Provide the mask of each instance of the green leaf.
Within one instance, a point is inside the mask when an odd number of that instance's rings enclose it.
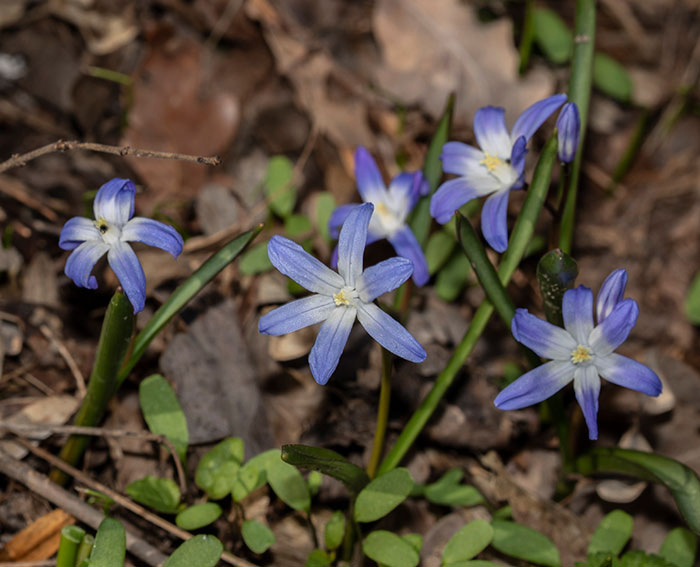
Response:
[[[431,275],[436,273],[448,260],[456,244],[453,236],[444,230],[440,230],[432,234],[429,239],[425,251],[425,255],[429,272]]]
[[[218,504],[211,502],[196,504],[185,509],[178,513],[175,522],[178,527],[187,530],[197,530],[214,522],[222,515],[222,509]]]
[[[185,462],[189,439],[188,429],[185,415],[174,391],[166,379],[162,375],[154,374],[142,380],[139,386],[139,401],[144,418],[151,432],[155,434],[165,436],[174,446],[177,451],[181,461]]]
[[[150,507],[162,513],[171,514],[177,513],[181,497],[179,489],[176,483],[170,479],[151,476],[147,476],[144,478],[133,482],[126,487],[126,492],[131,498],[140,503]]]
[[[214,567],[218,562],[223,552],[223,546],[219,540],[215,537],[210,535],[198,535],[181,544],[163,564],[163,567]]]
[[[243,275],[254,275],[267,272],[271,270],[273,266],[268,256],[267,248],[268,242],[262,242],[264,243],[259,243],[249,249],[241,258],[239,265],[239,269]]]
[[[435,291],[440,298],[447,302],[451,302],[458,298],[469,280],[471,267],[467,258],[460,252],[455,252],[448,261],[438,273],[435,284]]]
[[[292,214],[285,219],[284,223],[284,227],[286,235],[291,238],[304,235],[312,231],[312,226],[311,221],[306,216],[299,214]]]
[[[293,164],[286,156],[274,156],[268,161],[265,179],[263,183],[264,192],[269,202],[269,206],[272,211],[282,218],[285,218],[291,214],[296,203],[296,188],[293,183]]]
[[[469,560],[476,556],[490,544],[494,534],[494,530],[490,524],[483,520],[475,520],[466,525],[454,534],[447,543],[443,551],[442,558],[442,565],[446,567],[452,567],[454,563]]]
[[[602,519],[595,531],[589,545],[587,555],[593,555],[597,553],[610,553],[616,556],[620,554],[631,536],[634,524],[633,518],[628,514],[621,510],[613,510]]]
[[[320,549],[313,549],[309,555],[305,563],[305,567],[327,567],[331,566],[333,562],[333,558],[331,555]]]
[[[244,457],[243,440],[237,437],[232,437],[223,440],[202,457],[196,469],[195,482],[198,487],[206,492],[211,499],[217,500],[223,498],[232,491],[240,467]]]
[[[412,546],[397,535],[391,532],[382,530],[370,532],[364,540],[362,546],[363,552],[371,559],[379,563],[388,567],[414,567],[418,565],[419,559],[419,554]]]
[[[503,565],[501,564],[485,560],[468,560],[466,561],[459,561],[454,563],[450,563],[448,567],[503,567]]]
[[[323,477],[321,473],[317,471],[311,471],[307,478],[307,483],[310,495],[315,496],[319,492],[322,482]]]
[[[107,517],[101,522],[96,534],[89,562],[90,567],[121,567],[124,565],[126,553],[126,536],[124,527],[118,520]]]
[[[252,458],[240,468],[233,485],[232,494],[234,501],[239,502],[249,495],[249,494],[263,486],[267,481],[267,475],[266,471],[268,462],[279,460],[280,452],[278,449],[272,449],[259,454]]]
[[[329,242],[331,238],[329,231],[328,225],[331,215],[336,206],[336,202],[332,193],[328,192],[321,192],[316,194],[315,209],[315,216],[316,228],[320,235]]]
[[[357,493],[369,483],[369,477],[363,469],[353,464],[344,457],[336,452],[329,449],[313,447],[299,444],[283,445],[282,450],[282,459],[289,464],[318,471],[343,482],[351,492]]]
[[[424,541],[422,535],[415,533],[405,534],[400,536],[402,539],[414,548],[416,552],[420,554]]]
[[[454,468],[445,473],[439,480],[425,487],[424,496],[431,502],[435,504],[447,506],[457,506],[470,507],[482,503],[484,499],[477,489],[471,486],[459,484],[463,475],[462,469]]]
[[[695,276],[688,291],[685,303],[685,308],[686,314],[691,323],[695,325],[700,325],[700,270]]]
[[[593,64],[593,82],[596,87],[605,94],[623,102],[629,101],[632,95],[633,89],[632,81],[627,71],[621,64],[611,57],[602,53],[595,53]]]
[[[662,557],[652,554],[648,554],[641,550],[634,550],[626,553],[621,557],[619,561],[613,561],[614,567],[674,567],[676,566],[668,562]]]
[[[245,543],[250,550],[258,554],[264,553],[268,549],[275,543],[275,537],[272,531],[265,525],[255,520],[246,520],[242,526],[242,536]]]
[[[542,256],[537,266],[537,278],[547,319],[551,323],[558,326],[563,326],[562,309],[562,302],[564,293],[573,287],[578,274],[578,266],[574,259],[560,249],[555,249]]]
[[[675,528],[669,532],[662,545],[658,554],[669,562],[679,567],[692,567],[694,563],[697,550],[697,537],[691,532],[684,528]]]
[[[414,484],[410,474],[406,468],[397,468],[372,480],[358,495],[355,502],[354,517],[357,522],[371,522],[383,517],[389,513],[408,497]]]
[[[491,524],[493,528],[493,539],[491,544],[497,551],[519,559],[548,567],[560,567],[561,563],[559,553],[557,549],[549,538],[537,531],[530,528],[513,522],[494,520]]]
[[[552,62],[556,64],[563,64],[569,61],[573,53],[573,34],[563,20],[554,11],[544,8],[535,8],[533,12],[533,21],[535,40],[546,57]]]
[[[303,477],[297,468],[279,459],[271,460],[267,465],[267,480],[270,486],[280,499],[294,509],[299,510],[309,511],[311,503],[308,487]]]
[[[340,511],[335,511],[325,526],[324,535],[325,548],[329,550],[334,550],[338,548],[342,542],[345,534],[346,524],[345,515]]]

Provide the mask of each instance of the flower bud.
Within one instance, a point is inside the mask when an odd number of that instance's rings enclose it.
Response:
[[[558,134],[558,156],[560,160],[565,163],[570,163],[574,159],[579,141],[580,129],[580,119],[578,109],[576,103],[568,103],[563,106],[556,123]]]

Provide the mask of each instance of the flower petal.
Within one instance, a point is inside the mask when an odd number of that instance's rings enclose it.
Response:
[[[135,186],[131,180],[118,178],[114,178],[101,186],[96,195],[93,205],[94,214],[96,219],[103,218],[109,222],[122,228],[133,215],[134,207]]]
[[[357,311],[354,307],[341,307],[333,310],[321,327],[315,343],[309,355],[309,363],[312,374],[316,382],[321,385],[325,385],[337,367],[355,319]]]
[[[430,206],[430,213],[432,217],[436,219],[438,223],[443,224],[448,222],[456,210],[466,203],[475,198],[483,196],[484,192],[471,184],[465,177],[459,177],[448,181],[442,184],[432,196]]]
[[[603,283],[600,289],[597,297],[596,308],[597,324],[601,324],[617,304],[623,299],[627,282],[627,272],[623,269],[617,269],[610,274]]]
[[[182,252],[184,242],[182,237],[175,228],[158,221],[141,217],[135,217],[128,221],[126,225],[122,228],[121,240],[125,242],[136,241],[152,246],[157,247],[168,252],[175,258]]]
[[[400,216],[407,215],[413,208],[421,195],[425,180],[421,172],[402,172],[393,178],[389,185],[386,199],[392,209]]]
[[[480,162],[485,159],[484,153],[480,150],[469,145],[459,142],[447,142],[443,146],[440,158],[442,162],[443,172],[460,175],[464,175],[471,169],[479,166]]]
[[[562,312],[564,327],[574,338],[578,344],[587,345],[589,336],[594,327],[593,320],[593,294],[590,289],[580,284],[577,288],[567,290],[564,294],[562,302]]]
[[[336,307],[332,298],[325,295],[316,294],[290,302],[262,316],[259,321],[259,333],[276,336],[287,334],[325,320]]]
[[[380,172],[374,159],[368,151],[361,146],[356,149],[354,157],[355,169],[355,176],[358,190],[364,202],[370,202],[383,200],[386,192],[386,188]]]
[[[505,109],[500,107],[487,106],[478,109],[475,114],[474,119],[474,133],[477,141],[481,149],[492,156],[505,160],[510,158],[512,143],[505,124]]]
[[[632,299],[625,299],[615,306],[608,317],[594,328],[591,333],[588,340],[589,345],[597,356],[605,356],[611,353],[621,345],[627,338],[631,330],[635,325],[639,313],[637,303]]]
[[[567,100],[567,95],[563,94],[557,94],[544,99],[535,103],[526,109],[517,119],[512,129],[510,138],[513,142],[523,135],[528,141],[538,128],[546,121],[548,117],[560,107]]]
[[[357,291],[362,302],[369,303],[381,295],[398,287],[410,277],[413,271],[413,263],[409,259],[401,257],[394,257],[381,262],[371,267],[367,268],[357,282]]]
[[[412,263],[413,269],[413,280],[417,286],[424,286],[430,278],[426,259],[422,249],[413,232],[408,226],[404,226],[388,239],[399,256],[409,259]]]
[[[338,262],[338,246],[335,246],[332,252],[330,260],[330,267],[337,270]],[[373,234],[368,228],[367,240],[365,246],[365,248],[371,244],[383,238]]]
[[[512,320],[511,328],[513,335],[516,340],[532,350],[541,357],[562,361],[569,361],[573,350],[577,347],[576,340],[565,330],[531,314],[525,309],[519,308],[516,312]]]
[[[357,314],[358,319],[369,335],[385,348],[400,357],[413,362],[422,362],[426,357],[426,352],[411,334],[399,323],[383,311],[377,305],[370,303],[363,303],[358,305]]]
[[[115,273],[124,291],[134,308],[134,314],[142,311],[145,305],[146,293],[146,279],[141,265],[136,255],[128,243],[122,242],[116,242],[110,248],[108,254],[108,262]]]
[[[575,368],[571,362],[551,361],[528,372],[517,379],[500,392],[493,402],[501,410],[511,410],[524,408],[547,399],[569,383],[573,379]]]
[[[579,366],[575,371],[574,380],[574,387],[576,398],[582,410],[589,432],[589,439],[596,440],[598,436],[597,416],[599,404],[600,380],[596,367],[593,365]]]
[[[328,229],[331,237],[337,239],[342,226],[350,212],[360,205],[356,203],[352,203],[339,206],[333,211],[329,219],[328,225]]]
[[[64,250],[70,250],[74,249],[84,242],[92,240],[101,240],[101,234],[94,224],[92,220],[82,217],[73,217],[67,221],[61,231],[59,238],[59,247]]]
[[[345,285],[343,278],[308,253],[298,244],[284,237],[275,234],[270,240],[267,247],[269,260],[279,271],[310,291],[330,296],[337,292]]]
[[[374,208],[370,202],[359,206],[349,214],[341,229],[338,244],[338,271],[347,286],[355,287],[355,283],[362,273],[363,255],[367,240],[367,230]]]
[[[492,248],[498,252],[504,252],[508,247],[507,211],[510,189],[504,189],[490,196],[484,204],[481,214],[481,230],[486,240]]]
[[[524,175],[525,158],[528,151],[526,147],[527,141],[523,135],[515,140],[512,148],[510,160],[510,165],[520,175],[521,179]],[[519,180],[521,184],[523,181]]]
[[[658,396],[662,390],[662,384],[657,374],[645,365],[634,360],[618,354],[613,353],[603,357],[595,357],[595,364],[601,376],[614,384],[640,392],[650,396]]]
[[[83,243],[73,250],[66,262],[64,273],[73,280],[77,286],[92,289],[97,289],[97,283],[96,278],[91,273],[96,263],[109,249],[108,245],[98,240],[91,240]]]

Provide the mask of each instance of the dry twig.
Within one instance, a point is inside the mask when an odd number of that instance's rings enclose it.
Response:
[[[59,341],[51,329],[47,325],[43,324],[39,328],[42,333],[53,345],[64,360],[69,368],[75,380],[79,398],[82,400],[86,393],[86,382],[75,360],[63,343]]]

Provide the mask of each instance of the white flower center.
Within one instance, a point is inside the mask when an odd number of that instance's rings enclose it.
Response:
[[[380,201],[378,202],[373,202],[375,208],[371,218],[369,227],[370,231],[385,238],[392,237],[403,225],[405,220],[404,215],[397,211],[393,210],[391,206],[384,202]]]
[[[345,287],[332,296],[336,306],[347,306],[352,304],[359,296],[359,294],[355,288]]]
[[[571,351],[571,355],[570,359],[573,364],[579,364],[591,361],[593,358],[590,348],[579,344],[575,349]]]
[[[488,172],[501,182],[505,186],[510,186],[517,180],[518,175],[514,168],[510,165],[510,161],[484,151],[485,158],[479,162],[482,165],[486,168]]]
[[[107,244],[111,245],[119,241],[121,234],[121,229],[117,225],[110,223],[102,217],[92,221],[100,233],[104,242]]]

